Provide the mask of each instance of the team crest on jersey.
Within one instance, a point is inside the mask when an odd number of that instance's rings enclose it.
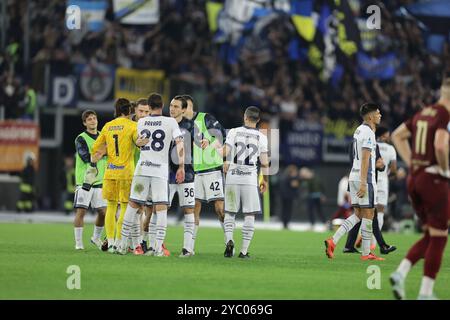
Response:
[[[145,187],[141,184],[139,183],[135,185],[134,190],[135,192],[139,194],[143,192],[144,188]]]

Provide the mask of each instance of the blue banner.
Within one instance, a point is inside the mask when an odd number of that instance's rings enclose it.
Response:
[[[292,124],[292,128],[286,132],[284,132],[280,148],[284,164],[293,163],[303,165],[307,165],[319,163],[322,161],[322,149],[323,127],[320,123],[312,123],[299,119]]]
[[[365,79],[377,79],[384,80],[393,78],[395,74],[396,70],[396,65],[397,61],[396,57],[394,53],[389,53],[384,55],[380,57],[372,57],[362,52],[358,52],[357,56],[358,64],[358,71],[359,75]]]

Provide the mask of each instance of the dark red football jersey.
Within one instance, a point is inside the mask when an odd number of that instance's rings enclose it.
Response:
[[[439,129],[445,129],[446,131],[450,120],[450,114],[444,106],[436,104],[424,108],[416,113],[412,118],[405,122],[408,129],[411,133],[412,150],[411,173],[415,174],[421,171],[426,167],[437,164],[435,153],[434,142],[436,131]]]

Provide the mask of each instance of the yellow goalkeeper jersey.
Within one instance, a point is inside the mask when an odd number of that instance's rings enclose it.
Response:
[[[106,147],[107,159],[107,164],[105,172],[104,179],[127,180],[131,180],[133,176],[135,167],[134,156],[135,142],[137,138],[137,123],[127,118],[121,117],[113,120],[105,124],[99,136],[94,143],[91,154],[94,154],[98,151]]]

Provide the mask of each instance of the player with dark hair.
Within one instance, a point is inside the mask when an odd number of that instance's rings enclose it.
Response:
[[[156,240],[154,245],[148,253],[149,255],[162,256],[167,256],[163,248],[163,243],[166,235],[167,223],[167,209],[169,202],[169,186],[168,182],[169,162],[169,152],[172,141],[175,141],[179,161],[179,165],[176,174],[176,183],[180,184],[183,183],[185,175],[184,166],[184,155],[183,136],[175,119],[168,117],[162,116],[163,104],[162,96],[156,93],[151,93],[148,99],[148,104],[152,111],[151,116],[140,119],[137,124],[137,129],[140,135],[145,138],[145,143],[141,146],[141,154],[133,176],[130,195],[124,218],[122,233],[122,241],[118,252],[125,255],[127,248],[127,242],[130,236],[134,247],[139,246],[139,234],[135,231],[139,229],[138,214],[138,209],[142,207],[150,197],[155,211],[152,215],[156,220]]]
[[[90,153],[95,142],[99,135],[97,128],[98,124],[97,115],[93,110],[85,110],[82,114],[81,118],[86,130],[77,136],[75,143],[76,152],[75,157],[75,181],[76,187],[73,205],[76,211],[74,222],[75,248],[78,250],[84,249],[83,240],[83,236],[84,217],[86,212],[89,207],[97,212],[97,217],[95,223],[93,236],[90,242],[94,244],[100,249],[102,245],[100,238],[104,227],[105,219],[105,209],[107,206],[102,196],[102,186],[106,163],[106,159],[102,158],[97,165],[98,173],[95,180],[92,184],[84,184],[84,178],[90,162]]]
[[[260,192],[263,193],[267,190],[268,182],[268,170],[269,166],[268,145],[267,137],[256,128],[260,118],[260,112],[258,108],[251,106],[246,109],[244,115],[244,125],[230,130],[227,135],[225,145],[220,149],[220,153],[226,157],[225,171],[226,175],[225,198],[225,218],[224,222],[226,239],[226,245],[224,257],[231,258],[234,254],[234,241],[233,234],[235,226],[235,216],[241,210],[244,215],[244,221],[242,229],[242,244],[238,258],[246,259],[250,258],[248,251],[255,229],[255,215],[261,214]],[[258,161],[260,162],[263,179],[259,184],[258,182]]]
[[[107,164],[104,177],[102,194],[103,198],[107,200],[107,207],[105,221],[105,226],[108,244],[108,251],[113,254],[117,249],[118,244],[121,238],[120,232],[130,192],[131,182],[134,169],[134,149],[135,145],[139,146],[147,141],[142,138],[138,138],[136,127],[136,123],[130,119],[131,113],[131,104],[129,100],[120,97],[115,104],[115,119],[105,124],[91,151],[91,162],[89,167],[86,172],[85,182],[92,184],[95,180],[98,172],[97,163],[106,153],[107,157]],[[115,218],[119,203],[120,205],[120,216],[116,224]]]
[[[195,205],[195,193],[193,161],[192,157],[194,138],[194,122],[188,118],[184,117],[188,104],[187,100],[182,96],[178,95],[173,98],[170,104],[170,116],[176,120],[183,135],[185,155],[185,181],[181,184],[177,184],[175,180],[175,176],[177,169],[178,160],[175,146],[172,147],[171,153],[169,195],[169,201],[171,204],[175,194],[177,192],[180,205],[184,213],[184,235],[183,246],[181,252],[180,257],[189,257],[193,255],[193,240],[195,225],[194,209]]]
[[[404,282],[411,268],[421,259],[425,259],[423,276],[418,299],[436,299],[433,291],[434,283],[441,266],[442,260],[448,237],[448,224],[450,216],[449,193],[449,180],[450,176],[449,163],[449,139],[450,103],[450,78],[446,78],[441,87],[441,96],[437,103],[420,110],[411,118],[397,128],[392,135],[392,140],[400,156],[410,169],[407,183],[408,193],[415,211],[421,222],[424,233],[423,237],[411,247],[405,258],[401,262],[397,269],[390,277],[394,295],[398,299],[405,299]]]
[[[381,117],[380,108],[378,104],[372,103],[364,103],[360,109],[360,115],[364,121],[356,130],[353,136],[353,146],[352,148],[353,162],[351,171],[349,175],[349,186],[352,205],[355,213],[345,220],[336,232],[332,238],[325,240],[325,253],[331,260],[334,256],[334,250],[338,242],[343,235],[351,230],[355,225],[361,221],[362,247],[362,260],[385,260],[376,256],[370,251],[370,247],[373,234],[372,227],[372,220],[374,216],[374,210],[376,203],[376,189],[377,187],[375,178],[376,158],[376,141],[375,134],[376,126],[380,123]]]
[[[217,153],[216,147],[221,147],[225,138],[226,134],[225,130],[215,117],[208,113],[194,111],[194,101],[192,97],[188,95],[183,96],[187,101],[188,105],[184,115],[187,118],[193,120],[195,125],[194,130],[194,136],[195,142],[193,146],[193,165],[195,173],[195,207],[194,211],[195,217],[195,225],[193,241],[193,250],[195,245],[195,241],[199,225],[200,214],[202,206],[202,202],[214,202],[214,208],[223,230],[224,230],[224,197],[223,166],[223,157]]]

